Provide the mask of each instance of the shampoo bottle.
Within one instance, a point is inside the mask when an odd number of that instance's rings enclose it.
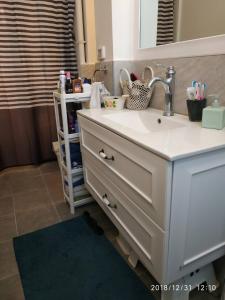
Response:
[[[60,82],[59,86],[60,88],[60,92],[61,94],[65,94],[65,87],[66,79],[64,70],[60,70],[59,82]]]

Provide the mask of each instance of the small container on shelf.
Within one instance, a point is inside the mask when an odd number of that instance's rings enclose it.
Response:
[[[80,79],[75,79],[72,81],[73,85],[73,93],[82,93],[83,91],[82,80]]]
[[[65,87],[66,94],[70,94],[73,93],[73,87],[71,78],[71,74],[68,70],[68,72],[66,72],[66,76]]]
[[[104,103],[104,107],[107,109],[110,109],[121,110],[125,107],[124,106],[125,101],[123,97],[107,96],[103,98]]]

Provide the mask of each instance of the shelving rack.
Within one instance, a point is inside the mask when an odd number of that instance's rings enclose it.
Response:
[[[92,202],[93,200],[92,198],[85,189],[74,192],[73,183],[73,179],[83,174],[83,168],[72,168],[71,163],[70,143],[79,143],[79,133],[69,133],[68,125],[67,110],[67,103],[84,103],[90,100],[90,93],[63,94],[57,92],[53,92],[54,104],[56,121],[56,125],[59,147],[59,162],[61,174],[63,189],[64,196],[65,200],[69,203],[71,213],[74,214],[75,212],[75,207],[76,207]],[[61,109],[61,121],[60,118],[59,109]],[[66,186],[65,179],[67,181],[68,187],[67,189]],[[63,144],[65,148],[65,151],[63,151]]]

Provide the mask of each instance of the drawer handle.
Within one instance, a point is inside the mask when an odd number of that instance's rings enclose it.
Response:
[[[115,209],[117,208],[117,205],[115,204],[111,204],[107,197],[107,194],[104,194],[102,197],[103,202],[109,207]]]
[[[109,157],[105,154],[104,149],[100,150],[99,153],[100,157],[106,160],[110,160],[114,161],[114,156]]]

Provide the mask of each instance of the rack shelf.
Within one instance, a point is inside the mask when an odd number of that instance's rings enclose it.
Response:
[[[67,108],[67,103],[82,103],[90,101],[90,93],[65,94],[61,94],[57,92],[53,92],[54,103],[56,122],[58,140],[59,148],[59,162],[61,174],[63,189],[64,198],[70,206],[70,210],[73,215],[75,212],[75,207],[78,207],[84,205],[93,201],[87,190],[83,189],[78,191],[74,191],[73,184],[73,180],[80,177],[83,173],[83,168],[72,168],[71,162],[70,143],[74,143],[79,142],[79,133],[69,133],[68,127]],[[66,176],[66,182],[64,181]]]
[[[71,175],[78,175],[83,174],[83,168],[70,168],[66,168],[68,167],[64,164],[65,163],[61,161],[61,165],[63,169],[68,176],[68,174]],[[68,169],[69,169],[69,173],[68,170]]]
[[[61,94],[57,92],[53,92],[53,95],[55,99],[59,102],[61,101],[61,97],[67,103],[80,103],[90,101],[91,94],[89,93],[91,92],[85,93],[81,93],[65,94]]]
[[[65,139],[65,137],[72,140],[77,139],[79,142],[79,133],[67,134],[66,136],[62,130],[58,130],[58,136],[59,134],[61,138]]]

